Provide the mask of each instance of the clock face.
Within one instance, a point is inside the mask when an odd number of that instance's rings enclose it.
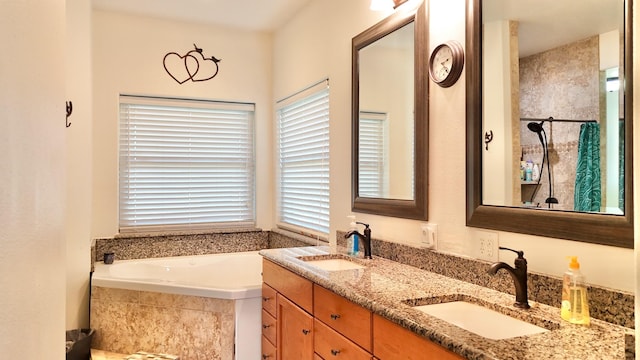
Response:
[[[435,81],[442,81],[447,78],[451,70],[453,62],[453,56],[451,48],[447,46],[442,46],[436,53],[433,59],[432,65],[433,75]]]
[[[458,42],[454,41],[450,41],[436,47],[432,53],[430,58],[429,69],[429,74],[432,80],[441,87],[450,87],[457,81],[461,74],[464,62],[464,50]]]

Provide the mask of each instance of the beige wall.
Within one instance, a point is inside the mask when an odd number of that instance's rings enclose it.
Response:
[[[65,141],[69,135],[64,124],[65,78],[65,1],[60,0],[44,1],[0,1],[0,42],[3,54],[0,58],[0,108],[2,112],[0,123],[0,285],[2,292],[0,299],[0,348],[4,359],[64,359],[65,263]]]
[[[66,149],[67,155],[67,176],[66,249],[67,288],[66,323],[69,329],[89,326],[89,313],[88,309],[90,260],[88,256],[91,244],[92,165],[92,140],[91,53],[91,3],[84,0],[66,0],[67,46],[66,55],[66,100],[72,100],[73,112],[69,119],[71,126],[66,129],[67,137]]]
[[[274,100],[328,75],[331,83],[331,130],[331,232],[333,242],[336,230],[348,228],[347,215],[351,212],[350,135],[351,38],[387,15],[369,11],[369,0],[342,1],[338,0],[314,1],[286,26],[276,33],[274,39]],[[477,252],[475,248],[476,230],[465,226],[465,74],[452,88],[441,88],[430,82],[429,197],[429,221],[438,224],[438,240],[442,249],[464,255],[474,256]],[[524,250],[532,271],[560,276],[566,269],[566,255],[578,255],[585,274],[592,283],[633,292],[635,285],[634,255],[632,250],[504,232],[499,232],[500,245]],[[461,0],[431,0],[430,5],[429,48],[433,49],[437,44],[453,39],[465,44],[465,2]],[[356,214],[358,220],[370,223],[374,236],[399,243],[416,244],[419,239],[421,222],[366,214]],[[513,255],[501,254],[501,260],[512,263]]]
[[[256,138],[257,226],[269,229],[272,222],[272,190],[273,186],[271,131],[272,105],[271,100],[271,39],[268,34],[242,31],[205,25],[186,23],[97,11],[93,15],[92,55],[94,80],[93,85],[93,214],[92,237],[112,236],[118,232],[118,138],[118,95],[123,94],[187,97],[229,101],[252,102],[256,104],[255,129]],[[177,83],[165,72],[162,61],[166,53],[173,52],[183,54],[192,49],[194,42],[206,55],[222,59],[218,75],[210,81]]]

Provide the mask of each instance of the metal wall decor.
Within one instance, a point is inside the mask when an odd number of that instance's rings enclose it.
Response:
[[[69,116],[72,114],[73,110],[73,106],[71,101],[67,101],[66,104],[66,120],[65,120],[67,128],[71,126],[71,124],[68,120]]]
[[[219,68],[218,64],[221,60],[214,57],[205,57],[201,48],[194,44],[194,50],[190,50],[186,54],[182,55],[175,52],[170,52],[165,55],[163,59],[163,65],[165,70],[169,75],[173,79],[180,84],[182,84],[190,80],[193,82],[207,81],[213,78],[218,74]]]
[[[489,132],[485,132],[484,139],[485,146],[485,150],[487,150],[488,152],[489,144],[493,139],[493,133],[491,129]]]

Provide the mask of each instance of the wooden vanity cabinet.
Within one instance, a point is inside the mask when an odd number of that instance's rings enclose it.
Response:
[[[462,360],[464,358],[388,320],[378,315],[373,314],[373,332],[374,354],[377,359],[384,360],[398,359],[409,360]]]
[[[314,335],[314,326],[312,314],[313,308],[313,283],[306,279],[288,270],[265,259],[263,263],[263,286],[262,353],[263,359],[273,360],[269,357],[275,351],[276,356],[272,359],[291,359],[310,360],[314,359],[313,339]],[[275,328],[270,326],[271,321],[275,322]]]
[[[276,319],[277,309],[276,305],[277,299],[277,292],[267,284],[263,283],[262,288],[262,319],[261,323],[262,333],[262,359],[267,360],[277,360],[277,354],[276,347],[277,341],[276,332],[277,324]]]
[[[263,265],[262,359],[267,360],[330,360],[334,359],[367,360],[419,359],[456,360],[463,358],[416,334],[377,315],[355,303],[284,268],[270,261],[265,259]]]

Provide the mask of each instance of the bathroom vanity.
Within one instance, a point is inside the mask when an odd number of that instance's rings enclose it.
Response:
[[[514,296],[378,257],[368,260],[350,258],[341,254],[332,253],[329,247],[296,248],[263,250],[263,323],[263,359],[331,359],[335,358],[358,359],[625,359],[625,338],[626,328],[597,320],[588,327],[569,324],[560,319],[558,308],[532,302],[532,309],[526,310],[514,308]],[[491,329],[481,335],[465,325],[457,325],[421,310],[428,305],[456,302],[471,303],[541,329],[539,333],[528,335],[518,335],[509,331],[502,337],[494,338]],[[469,322],[473,325],[475,316],[469,316]]]
[[[264,260],[263,275],[264,282],[263,289],[263,358],[329,359],[335,357],[350,359],[371,359],[373,355],[380,359],[398,357],[404,359],[461,359],[463,358],[401,327],[363,307],[335,293],[268,260]],[[372,343],[377,344],[374,350]]]

